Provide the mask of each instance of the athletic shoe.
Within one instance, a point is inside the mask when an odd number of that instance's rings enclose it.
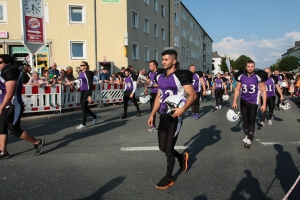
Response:
[[[250,148],[251,146],[251,140],[249,139],[248,138],[245,142],[244,147],[246,148]]]
[[[181,171],[183,173],[185,173],[188,169],[188,164],[189,154],[186,152],[185,152],[181,155],[183,156],[183,160],[182,164],[183,164]]]
[[[45,141],[45,139],[38,139],[39,141],[40,142],[36,145],[34,145],[35,150],[36,148],[36,153],[34,154],[38,156],[39,155],[43,152],[43,148]]]
[[[7,152],[4,154],[0,154],[0,161],[2,159],[6,159],[10,157],[9,153]]]
[[[193,114],[189,117],[192,119],[196,118],[195,117],[195,113],[191,113]]]
[[[215,110],[218,110],[219,108],[219,106],[217,106],[216,105]]]
[[[157,128],[153,126],[154,127],[149,128],[148,131],[149,132],[157,131]]]
[[[97,114],[96,116],[93,120],[93,124],[94,126],[97,122],[98,118]]]
[[[162,190],[166,189],[174,184],[174,180],[171,179],[173,178],[167,178],[169,177],[165,176],[158,182],[160,183],[157,183],[155,187],[158,189]]]
[[[78,129],[86,128],[86,126],[81,124],[75,128]]]
[[[245,144],[246,143],[247,137],[247,136],[242,140]]]
[[[265,124],[262,120],[260,123],[260,126],[264,127],[265,125]]]
[[[195,115],[194,119],[197,120],[199,119],[199,114],[197,113],[195,113]]]
[[[135,115],[138,117],[142,116],[141,115],[141,112],[139,112]]]
[[[272,120],[268,120],[268,125],[272,125]]]
[[[221,107],[223,106],[219,105],[219,109],[221,109]]]

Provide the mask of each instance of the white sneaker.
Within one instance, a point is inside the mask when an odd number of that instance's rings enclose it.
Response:
[[[152,127],[148,129],[148,133],[149,132],[157,131],[157,128],[156,127]]]
[[[221,107],[223,106],[219,105],[219,109],[221,109]]]
[[[251,140],[249,139],[247,139],[244,145],[246,149],[247,148],[250,148],[251,146]]]
[[[263,128],[265,125],[266,124],[262,121],[261,120],[260,124]]]
[[[247,137],[247,136],[242,140],[245,144],[246,143]]]
[[[219,106],[215,106],[215,109],[218,110],[219,108]]]
[[[87,127],[81,124],[75,128],[78,129],[86,128]]]
[[[268,125],[272,125],[272,120],[268,120]]]
[[[96,114],[96,118],[93,119],[93,125],[95,125],[97,123],[98,117]]]

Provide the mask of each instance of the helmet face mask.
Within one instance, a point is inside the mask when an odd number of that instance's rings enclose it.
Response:
[[[81,84],[80,85],[80,80],[78,79],[73,82],[74,86],[75,89],[79,89]]]
[[[174,108],[181,108],[185,105],[186,101],[186,98],[182,96],[178,95],[171,95],[173,96],[169,96],[164,102],[167,106],[168,110],[167,108],[167,114],[173,115],[174,111]]]
[[[149,102],[151,97],[149,94],[147,95],[143,93],[142,93],[139,98],[140,103],[145,104]]]
[[[229,95],[228,94],[224,94],[223,96],[222,94],[222,99],[224,100],[228,100],[229,99]]]
[[[206,93],[206,95],[211,95],[211,90],[207,90]]]
[[[291,106],[287,99],[284,99],[280,104],[280,108],[283,110],[288,110],[292,107]]]

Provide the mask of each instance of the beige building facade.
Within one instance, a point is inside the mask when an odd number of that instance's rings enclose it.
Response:
[[[179,56],[178,60],[182,63],[182,68],[187,68],[189,64],[194,64],[201,69],[206,66],[212,65],[209,62],[209,58],[212,41],[199,24],[179,0],[63,0],[45,0],[44,10],[46,26],[46,35],[47,45],[37,53],[34,60],[28,59],[28,52],[22,43],[21,31],[20,0],[0,0],[0,53],[6,53],[12,55],[20,65],[28,60],[39,68],[50,66],[51,62],[56,62],[59,67],[64,68],[67,66],[78,67],[81,61],[88,61],[92,69],[102,66],[107,67],[111,72],[117,72],[123,66],[133,65],[135,69],[148,69],[149,61],[156,60],[160,63],[162,51],[167,48],[173,48],[178,51]],[[182,9],[186,14],[188,20],[184,21],[182,18]],[[182,37],[182,30],[186,29],[186,38]],[[192,20],[197,27],[198,28],[191,27]],[[185,52],[181,52],[185,46]]]

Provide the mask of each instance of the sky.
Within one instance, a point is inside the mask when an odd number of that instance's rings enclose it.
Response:
[[[281,58],[281,55],[285,53],[290,46],[294,46],[296,41],[300,41],[300,0],[180,0],[189,10],[197,20],[205,31],[213,39],[213,51],[217,51],[220,56],[228,55],[233,60],[237,59],[240,55],[244,55],[248,56],[256,62],[256,67],[263,69],[271,65]]]

